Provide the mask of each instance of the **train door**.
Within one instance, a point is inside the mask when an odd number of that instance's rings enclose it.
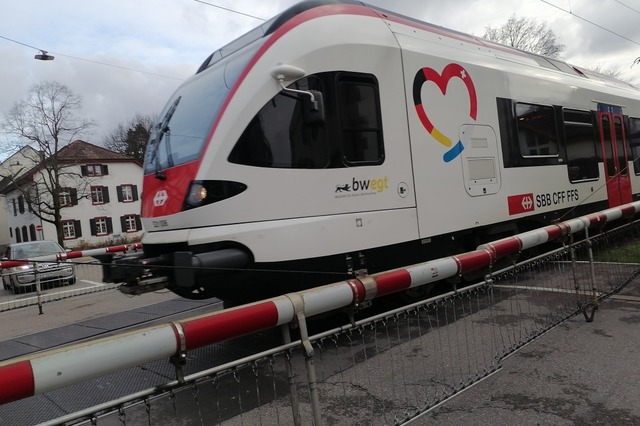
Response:
[[[607,191],[609,203],[609,207],[613,207],[623,204],[628,203],[632,201],[632,195],[630,179],[628,167],[628,157],[627,146],[621,107],[602,104],[598,104],[598,121],[602,154],[604,165]]]

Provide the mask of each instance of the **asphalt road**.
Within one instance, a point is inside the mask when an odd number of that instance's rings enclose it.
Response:
[[[502,370],[413,422],[412,425],[559,425],[640,425],[640,419],[640,293],[640,279],[638,277],[617,295],[601,304],[592,322],[586,322],[583,316],[572,318],[513,354],[503,362]]]

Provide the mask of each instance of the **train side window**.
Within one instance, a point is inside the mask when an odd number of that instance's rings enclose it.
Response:
[[[339,73],[337,82],[338,100],[342,146],[342,154],[345,164],[349,166],[372,165],[382,164],[384,160],[384,152],[379,94],[377,81],[373,75],[346,73]]]
[[[564,132],[568,172],[570,181],[575,182],[598,179],[599,175],[596,142],[596,137],[594,132],[593,117],[592,112],[579,110],[563,109]]]
[[[326,131],[324,124],[306,124],[303,115],[303,94],[296,95],[289,92],[281,91],[262,107],[248,125],[230,154],[228,160],[233,163],[260,167],[283,168],[317,169],[328,167],[330,157]],[[323,92],[322,82],[316,76],[308,76],[297,81],[288,87],[299,90],[318,90]]]
[[[629,118],[629,138],[631,149],[631,155],[634,167],[634,171],[636,175],[640,175],[640,118]]]
[[[524,103],[516,103],[516,116],[518,132],[518,139],[521,156],[525,158],[558,157],[558,148],[556,127],[553,107]]]

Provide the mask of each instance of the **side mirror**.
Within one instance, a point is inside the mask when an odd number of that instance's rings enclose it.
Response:
[[[303,118],[305,125],[312,126],[319,126],[325,124],[325,111],[322,91],[311,90],[307,92],[314,97],[312,101],[311,96],[301,95]]]

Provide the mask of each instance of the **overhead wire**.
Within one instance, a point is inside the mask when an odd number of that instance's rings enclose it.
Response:
[[[223,10],[237,14],[255,19],[262,21],[266,21],[266,19],[242,12],[238,11],[218,5],[201,0],[193,0],[195,1],[204,4]]]
[[[0,38],[44,53],[51,53],[59,56],[105,66],[117,68],[133,72],[141,73],[153,76],[181,81],[184,81],[184,78],[180,78],[151,72],[142,70],[114,64],[93,60],[75,56],[63,54],[63,53],[48,51],[28,44],[5,36],[0,35]]]
[[[93,60],[61,53],[48,51],[8,37],[0,35],[1,38],[14,43],[19,44],[44,53],[51,53],[59,56],[105,66],[116,68],[133,72],[141,73],[153,76],[181,81],[185,79],[151,72],[124,66]],[[201,0],[195,0],[195,1],[206,5],[233,13],[259,20],[264,22],[266,19],[253,15],[228,8],[215,4]]]
[[[617,3],[639,14],[640,14],[640,10],[635,9],[628,5],[618,0],[613,0]]]
[[[546,0],[539,0],[542,2],[559,10],[590,24],[610,33],[614,35],[630,42],[640,46],[640,42],[631,39],[614,31],[583,17],[577,14],[570,10],[565,9]]]

